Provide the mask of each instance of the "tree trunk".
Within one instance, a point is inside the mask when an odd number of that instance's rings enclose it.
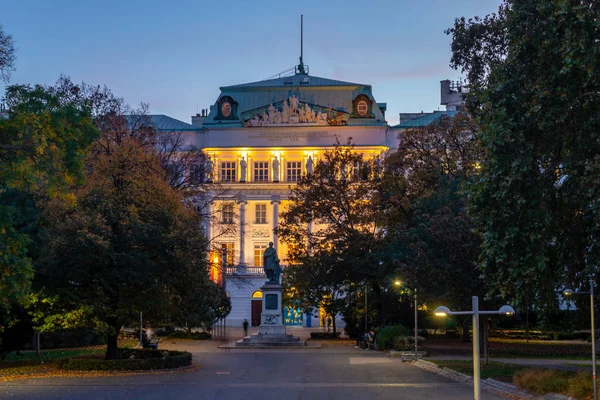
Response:
[[[119,359],[118,344],[118,336],[121,326],[117,324],[116,320],[111,320],[113,321],[109,321],[109,325],[113,328],[111,333],[108,335],[107,344],[107,349],[105,355],[105,360],[110,360]]]
[[[335,316],[332,317],[333,334],[334,338],[336,337],[336,323]]]
[[[463,336],[463,342],[470,342],[469,328],[470,322],[471,322],[469,318],[465,318],[462,320]]]

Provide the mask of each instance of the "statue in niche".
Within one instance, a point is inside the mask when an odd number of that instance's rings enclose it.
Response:
[[[279,161],[277,157],[276,156],[273,160],[272,164],[273,172],[273,180],[274,182],[278,182],[279,180],[279,169],[280,165]]]
[[[298,98],[294,95],[292,95],[289,100],[290,108],[290,113],[292,114],[296,114],[298,110],[299,106],[299,102]]]
[[[279,279],[281,272],[280,261],[277,255],[277,251],[273,246],[273,242],[269,242],[269,247],[265,250],[264,255],[264,271],[268,278],[270,283],[275,283],[279,284]]]
[[[240,182],[245,182],[246,180],[247,162],[244,157],[243,156],[240,162],[240,172],[241,170]]]
[[[313,171],[313,166],[314,162],[313,161],[312,156],[309,155],[308,159],[306,163],[306,170],[308,175],[312,175]]]
[[[288,101],[286,100],[284,100],[282,109],[281,114],[281,122],[285,123],[289,123],[291,121],[289,120],[290,114],[290,109],[288,105]]]
[[[205,167],[206,169],[205,174],[206,178],[206,182],[213,182],[214,175],[213,177],[214,171],[214,164],[211,158],[209,157],[206,162]]]

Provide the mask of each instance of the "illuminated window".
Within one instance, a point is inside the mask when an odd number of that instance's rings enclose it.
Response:
[[[269,171],[268,162],[255,162],[254,165],[254,182],[268,182],[269,180]]]
[[[220,178],[222,182],[236,182],[236,162],[221,162],[221,174]]]
[[[267,223],[266,219],[267,209],[267,205],[265,204],[256,204],[255,213],[255,223],[258,224],[265,224]]]
[[[261,290],[257,290],[253,292],[251,297],[254,299],[262,299],[263,295],[263,294]]]
[[[264,253],[267,248],[267,244],[265,243],[256,243],[254,246],[254,266],[260,266],[260,267],[264,266]]]
[[[221,249],[226,252],[226,260],[228,265],[234,265],[234,243],[221,243]]]
[[[302,165],[300,161],[289,161],[291,162],[287,162],[286,173],[286,178],[287,182],[297,182],[301,174]]]
[[[234,205],[231,203],[227,203],[229,204],[224,204],[222,208],[222,220],[221,222],[225,224],[233,224],[234,222]]]

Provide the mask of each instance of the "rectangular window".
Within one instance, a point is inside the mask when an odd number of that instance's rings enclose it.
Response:
[[[227,224],[233,224],[234,222],[234,205],[231,203],[227,203],[229,204],[224,204],[222,208],[222,223]]]
[[[256,204],[255,213],[255,223],[258,224],[266,224],[267,222],[266,218],[267,210],[267,205],[265,204]]]
[[[269,171],[268,162],[255,162],[254,165],[254,182],[268,182],[269,180]]]
[[[302,168],[302,163],[299,161],[290,161],[292,162],[287,162],[286,171],[286,181],[289,182],[297,182],[301,174]]]
[[[221,174],[220,178],[221,182],[236,182],[236,162],[221,162]]]
[[[234,243],[221,243],[221,249],[222,253],[226,251],[226,257],[227,265],[231,266],[234,265]]]
[[[264,253],[267,248],[267,244],[263,243],[256,243],[254,246],[254,266],[260,267],[264,266]]]

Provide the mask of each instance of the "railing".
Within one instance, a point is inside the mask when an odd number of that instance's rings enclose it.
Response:
[[[226,274],[229,275],[265,275],[263,266],[245,266],[239,265],[241,266],[232,266],[226,268]],[[286,266],[280,266],[283,271]]]

